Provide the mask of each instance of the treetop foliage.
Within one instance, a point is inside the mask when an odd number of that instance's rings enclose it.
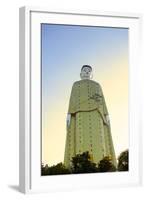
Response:
[[[96,173],[107,172],[124,171],[128,171],[129,167],[128,166],[129,161],[128,158],[128,154],[129,156],[128,150],[125,150],[119,155],[118,160],[118,166],[117,168],[113,165],[111,157],[109,156],[104,157],[103,159],[98,162],[100,163],[94,163],[92,160],[92,155],[90,155],[88,151],[84,152],[81,154],[77,154],[76,156],[72,157],[71,164],[71,168],[69,169],[61,162],[57,164],[52,166],[48,166],[46,163],[45,167],[43,163],[41,166],[41,175],[45,176],[46,175],[72,174],[87,173]]]

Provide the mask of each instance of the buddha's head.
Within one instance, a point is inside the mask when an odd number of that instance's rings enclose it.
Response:
[[[80,75],[81,79],[91,79],[92,77],[92,67],[88,65],[83,65],[81,69],[81,71]]]

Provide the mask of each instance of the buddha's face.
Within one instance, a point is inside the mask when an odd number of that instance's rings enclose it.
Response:
[[[81,79],[90,79],[91,77],[92,69],[89,67],[85,67],[81,70],[80,77],[81,75]]]

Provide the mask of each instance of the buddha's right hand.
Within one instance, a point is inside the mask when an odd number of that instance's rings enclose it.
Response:
[[[67,115],[66,122],[68,128],[70,125],[71,118],[71,114],[68,113]]]

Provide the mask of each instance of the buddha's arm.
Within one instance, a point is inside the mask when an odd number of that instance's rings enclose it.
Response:
[[[110,125],[110,122],[109,115],[105,115],[107,125]]]
[[[105,100],[103,95],[104,108],[104,113],[107,125],[110,125],[110,120],[107,108]]]
[[[66,122],[68,128],[70,125],[71,118],[71,114],[69,112],[67,115]]]
[[[100,89],[103,101],[103,110],[106,122],[107,125],[110,125],[110,120],[109,116],[108,111],[105,100],[101,86]]]
[[[72,102],[73,99],[75,95],[76,86],[75,82],[72,87],[70,98],[69,107],[66,119],[66,121],[67,129],[70,125],[71,119],[71,113],[73,109],[74,105],[73,102],[75,101]]]

